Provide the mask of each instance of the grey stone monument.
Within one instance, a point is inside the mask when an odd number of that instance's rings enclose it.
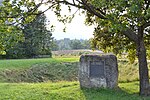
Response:
[[[111,54],[107,55],[82,55],[80,58],[79,76],[80,87],[83,88],[81,87],[92,88],[98,88],[102,87],[107,88],[114,88],[118,86],[118,67],[117,60],[116,56],[115,56]]]

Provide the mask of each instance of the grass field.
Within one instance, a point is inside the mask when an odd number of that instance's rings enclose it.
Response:
[[[0,60],[0,100],[150,100],[150,97],[140,97],[138,94],[139,89],[138,76],[138,65],[136,61],[133,65],[129,63],[125,60],[119,60],[118,64],[119,66],[119,87],[120,89],[113,90],[107,89],[81,89],[77,80],[77,72],[78,70],[76,61],[77,63],[79,59],[80,58],[43,58],[41,59],[31,59],[9,60]],[[42,81],[33,81],[36,80],[41,79],[42,77]],[[35,82],[33,83],[25,83],[29,81],[30,82]],[[48,79],[44,81],[43,77]],[[20,82],[18,83],[9,83],[11,82]],[[22,78],[26,79],[23,82]],[[38,82],[42,82],[43,83],[38,83]],[[53,82],[51,81],[56,80]],[[47,75],[47,77],[44,76]],[[33,80],[30,79],[35,79]]]
[[[52,63],[67,62],[76,62],[80,59],[76,57],[73,58],[46,58],[32,59],[22,59],[10,60],[12,59],[8,60],[0,60],[0,70],[9,69],[19,69],[28,68],[32,66],[32,65],[44,63]]]
[[[79,84],[78,82],[60,82],[54,83],[48,82],[46,83],[6,83],[0,83],[0,100],[150,100],[150,98],[142,97],[141,97],[137,94],[138,90],[138,82],[126,83],[119,83],[120,89],[113,90],[107,89],[80,89]]]

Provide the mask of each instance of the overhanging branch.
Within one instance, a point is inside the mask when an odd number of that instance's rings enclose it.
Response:
[[[86,1],[85,0],[81,0],[86,10],[98,17],[102,19],[106,19],[106,16],[105,18],[104,13],[103,14],[101,10],[96,8],[92,5]],[[98,13],[98,11],[99,11],[99,12]]]
[[[150,26],[150,21],[148,22],[146,22],[143,26],[143,28],[148,28],[146,27]]]
[[[131,29],[127,29],[121,32],[123,33],[123,34],[131,40],[137,43],[138,39],[137,33],[136,35],[135,32],[134,33]]]
[[[75,7],[84,9],[84,7],[78,4],[75,4],[75,2],[71,3],[65,0],[61,1],[58,1],[56,0],[57,3],[62,4],[73,6]]]

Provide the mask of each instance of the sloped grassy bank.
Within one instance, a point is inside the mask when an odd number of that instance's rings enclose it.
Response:
[[[78,63],[79,58],[47,58],[45,59],[36,59],[18,60],[14,60],[0,61],[2,62],[0,65],[0,82],[30,82],[28,83],[35,82],[43,82],[50,81],[54,82],[59,81],[77,81],[78,79],[78,73],[79,61]],[[139,80],[138,69],[138,63],[136,62],[132,64],[131,64],[126,60],[118,60],[119,78],[119,82],[124,83],[128,82],[137,81]],[[4,65],[5,67],[5,68],[3,67]]]
[[[54,82],[59,81],[77,81],[78,79],[78,62],[54,62],[50,63],[47,63],[35,64],[28,68],[24,69],[12,69],[0,70],[0,82],[30,82],[28,83],[35,82],[41,82],[50,81]]]

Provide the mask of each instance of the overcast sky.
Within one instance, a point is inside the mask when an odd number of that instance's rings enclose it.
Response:
[[[72,22],[66,25],[67,29],[66,27],[66,31],[64,34],[63,29],[65,27],[63,23],[58,22],[56,17],[54,13],[51,11],[50,11],[46,12],[47,19],[48,18],[50,21],[51,25],[57,26],[55,27],[55,31],[52,33],[54,38],[57,39],[69,38],[74,39],[88,39],[94,36],[93,35],[94,26],[87,26],[84,24],[85,18],[85,16],[83,15],[79,15],[79,13],[77,13],[73,20],[72,21]],[[63,12],[64,14],[68,14],[67,9],[68,8],[63,8],[64,11]],[[74,8],[72,8],[72,13],[73,13],[77,10]]]

